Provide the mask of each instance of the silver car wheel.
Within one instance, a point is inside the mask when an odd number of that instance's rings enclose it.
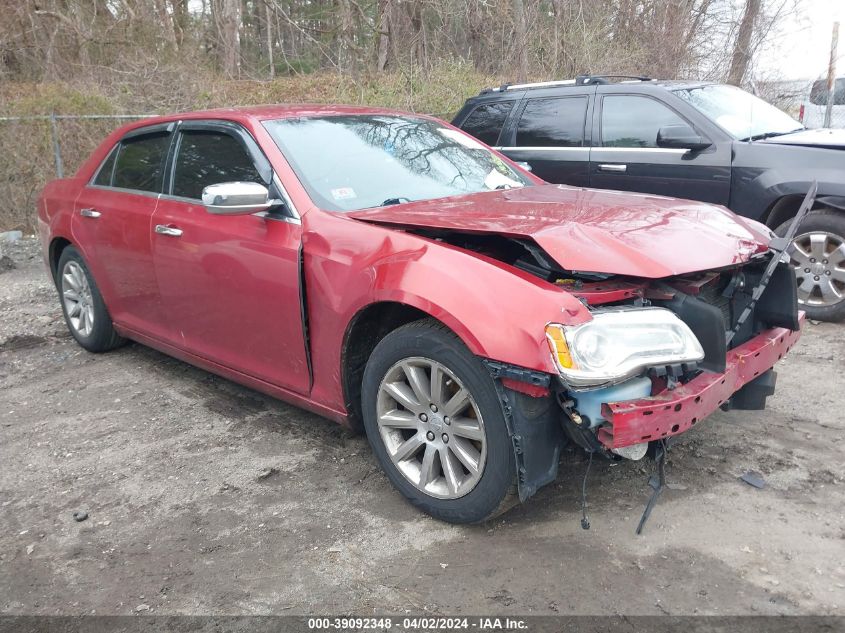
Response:
[[[411,357],[394,364],[387,372],[379,386],[377,406],[378,425],[381,438],[392,462],[407,480],[419,490],[433,497],[443,499],[456,499],[469,493],[478,483],[483,473],[487,454],[487,440],[481,413],[472,395],[449,368],[436,361],[420,357]]]
[[[831,306],[845,300],[845,242],[841,236],[821,231],[815,231],[796,236],[788,251],[796,275],[798,286],[798,299],[802,304],[814,306]]]
[[[77,261],[70,260],[64,266],[61,277],[61,293],[69,323],[75,332],[84,337],[90,336],[94,326],[94,305],[91,291],[86,274]]]

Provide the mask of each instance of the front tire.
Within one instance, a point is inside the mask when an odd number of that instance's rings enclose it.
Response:
[[[797,278],[799,303],[809,318],[824,321],[839,321],[845,318],[845,214],[832,210],[823,210],[809,213],[800,225],[796,236],[788,251]],[[781,236],[785,235],[792,221],[788,220],[774,231]]]
[[[98,288],[84,260],[78,250],[72,246],[68,246],[62,252],[57,266],[56,283],[64,316],[68,329],[77,342],[86,350],[97,353],[111,350],[123,344],[125,340],[117,334]]]
[[[436,321],[422,320],[398,328],[379,342],[369,359],[363,376],[362,407],[365,430],[376,457],[391,483],[414,505],[435,518],[454,523],[475,523],[487,520],[508,509],[514,500],[516,475],[515,460],[501,405],[492,378],[478,358],[472,354],[454,334]]]

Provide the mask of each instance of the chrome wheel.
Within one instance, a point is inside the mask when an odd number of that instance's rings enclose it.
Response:
[[[405,358],[391,367],[380,383],[377,404],[377,421],[380,435],[391,461],[408,481],[421,491],[433,497],[444,499],[456,499],[469,493],[477,484],[483,474],[487,452],[487,440],[481,413],[472,395],[446,366],[436,361],[420,357]]]
[[[837,304],[845,299],[845,242],[841,236],[822,231],[813,231],[796,237],[788,250],[798,283],[798,299],[802,304],[815,306],[828,306]]]
[[[90,286],[86,275],[80,264],[72,260],[66,263],[62,271],[61,280],[61,293],[70,326],[80,335],[86,337],[90,335],[94,326],[94,305]]]

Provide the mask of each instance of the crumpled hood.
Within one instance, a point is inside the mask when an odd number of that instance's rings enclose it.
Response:
[[[564,270],[618,274],[647,278],[658,278],[724,267],[744,262],[753,255],[767,250],[772,233],[759,223],[739,217],[721,206],[645,194],[578,188],[559,185],[540,185],[349,212],[347,216],[363,221],[389,225],[399,228],[426,228],[534,239]]]
[[[825,148],[832,149],[845,149],[845,129],[807,129],[801,131],[771,138],[760,141],[769,144],[794,145]]]

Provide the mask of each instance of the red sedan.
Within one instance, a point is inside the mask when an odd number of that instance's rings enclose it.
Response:
[[[768,229],[717,206],[662,197],[548,185],[469,136],[438,119],[370,108],[273,106],[182,114],[134,123],[111,133],[74,177],[49,183],[39,201],[40,235],[70,332],[84,349],[104,353],[131,339],[347,425],[363,429],[389,479],[412,503],[438,518],[455,522],[480,522],[505,509],[517,494],[522,501],[556,477],[561,448],[570,442],[611,459],[640,459],[650,444],[688,430],[718,407],[762,408],[775,387],[772,367],[800,336],[794,277],[786,264],[778,265],[758,302],[751,299],[773,254]]]

